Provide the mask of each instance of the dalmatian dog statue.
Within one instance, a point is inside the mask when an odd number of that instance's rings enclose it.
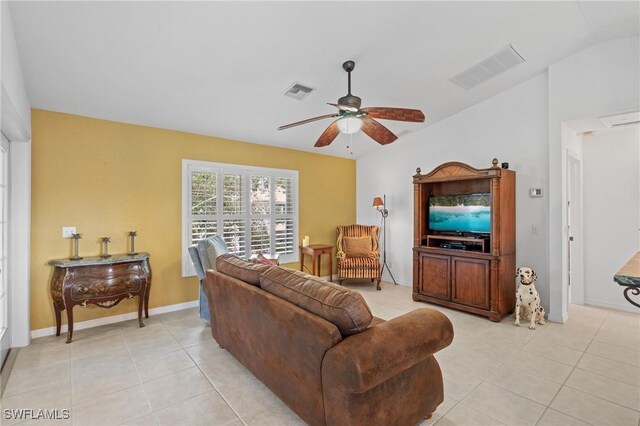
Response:
[[[536,324],[545,325],[545,312],[540,302],[540,297],[535,287],[534,282],[538,279],[534,270],[528,267],[519,267],[516,272],[516,278],[520,277],[520,284],[516,291],[515,321],[514,326],[520,326],[520,320],[521,308],[523,313],[523,318],[530,318],[530,322],[529,329],[534,330]]]

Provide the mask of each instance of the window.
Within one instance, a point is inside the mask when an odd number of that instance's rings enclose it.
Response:
[[[298,246],[296,242],[298,231],[298,210],[297,206],[298,172],[294,171],[205,162],[192,160],[183,160],[183,276],[193,275],[194,271],[187,250],[189,246],[196,244],[198,240],[214,235],[220,235],[225,241],[230,252],[240,257],[247,258],[256,253],[279,253],[281,263],[298,262]]]

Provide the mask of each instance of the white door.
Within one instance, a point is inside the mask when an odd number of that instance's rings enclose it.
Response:
[[[3,364],[11,344],[9,321],[9,301],[8,259],[9,207],[9,147],[9,142],[2,133],[0,147],[0,366]]]

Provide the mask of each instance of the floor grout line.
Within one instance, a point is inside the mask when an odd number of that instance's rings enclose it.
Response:
[[[123,340],[126,349],[130,359],[134,366],[135,371],[137,376],[140,383],[138,384],[142,387],[142,392],[148,405],[150,410],[151,410],[150,414],[152,414],[157,423],[160,424],[159,420],[152,407],[151,402],[144,387],[144,383],[140,374],[140,372],[137,366],[125,337],[121,329],[120,334]],[[133,420],[138,417],[134,417],[136,418],[130,420]]]
[[[187,350],[187,347],[197,346],[199,344],[187,346],[182,345],[182,343],[178,342],[181,345],[182,349],[192,361],[201,373],[210,384],[215,392],[217,393],[242,423],[242,424],[246,426],[246,424],[242,418],[239,414],[233,407],[227,399],[213,382],[202,369],[200,366],[192,356]],[[233,423],[235,420],[228,423],[229,424]],[[212,341],[215,342],[215,341],[212,337]],[[170,335],[172,333],[169,331]]]
[[[583,350],[563,345],[562,338],[558,339],[554,334],[554,330],[562,330],[562,328],[556,327],[548,327],[542,326],[538,333],[532,332],[524,342],[524,337],[520,337],[520,333],[514,333],[507,329],[508,324],[504,324],[505,320],[510,317],[503,318],[503,324],[496,324],[492,323],[488,326],[484,328],[484,322],[476,321],[477,317],[457,312],[442,312],[450,319],[459,318],[466,327],[460,327],[468,332],[464,336],[459,342],[464,344],[454,351],[451,356],[447,356],[446,359],[454,359],[459,356],[474,357],[491,357],[495,356],[497,361],[494,366],[492,360],[487,368],[487,363],[473,364],[481,373],[482,380],[476,385],[471,387],[460,399],[449,398],[454,401],[447,411],[443,412],[433,425],[446,423],[442,419],[446,417],[454,408],[462,406],[477,411],[491,419],[499,423],[504,423],[491,415],[487,415],[466,404],[470,395],[477,391],[479,387],[486,384],[496,386],[501,389],[514,395],[535,403],[544,406],[544,409],[536,421],[537,425],[552,410],[560,413],[564,416],[578,420],[581,420],[558,409],[550,407],[557,400],[558,396],[563,389],[571,389],[610,404],[612,404],[612,409],[615,406],[629,410],[637,414],[640,410],[628,407],[603,397],[574,387],[567,384],[572,376],[576,373],[576,370],[585,371],[597,376],[612,381],[612,385],[619,383],[622,385],[634,386],[633,385],[605,375],[584,368],[579,366],[586,354],[592,355],[592,360],[596,359],[613,363],[619,363],[632,368],[639,368],[618,360],[594,353],[588,352],[591,347],[596,344],[601,344],[603,349],[615,352],[616,348],[631,350],[638,352],[637,348],[622,346],[606,341],[596,340],[596,337],[600,332],[604,339],[609,332],[615,333],[615,328],[609,331],[608,327],[614,322],[608,320],[616,313],[607,311],[606,315],[602,320],[596,319],[593,322],[594,329],[598,323],[595,333],[588,331],[584,333],[590,335],[589,342]],[[581,353],[579,356],[573,354],[577,359],[574,365],[546,356],[542,353],[536,353],[532,356],[538,356],[555,364],[564,366],[564,371],[569,371],[562,383],[544,377],[542,378],[559,386],[558,389],[553,395],[548,404],[541,403],[531,398],[509,389],[498,383],[493,383],[490,381],[494,377],[507,365],[512,365],[513,357],[528,353],[524,348],[536,339],[542,337],[547,338],[549,335],[556,342],[552,345]],[[207,392],[214,390],[234,414],[236,419],[229,421],[232,423],[237,422],[246,426],[246,422],[239,414],[222,392],[220,388],[214,384],[213,380],[205,374],[202,365],[195,362],[195,358],[186,350],[207,343],[217,344],[213,339],[205,340],[194,343],[190,336],[185,339],[185,343],[179,341],[176,336],[181,334],[191,328],[186,320],[192,318],[198,318],[197,312],[192,307],[190,312],[166,317],[159,315],[157,323],[162,325],[156,328],[158,331],[163,330],[177,343],[176,348],[166,353],[183,350],[211,386],[211,389],[197,395],[192,396],[185,401],[201,396]],[[393,286],[389,288],[382,288],[390,294],[388,298],[378,299],[381,301],[376,301],[376,297],[379,293],[367,291],[361,291],[367,302],[382,309],[386,309],[403,312],[402,313],[408,312],[415,308],[409,301],[405,305],[400,299],[401,292],[397,291]],[[131,344],[135,343],[135,334],[130,345],[125,338],[127,328],[123,327],[118,327],[118,333],[113,335],[118,335],[122,338],[127,357],[133,362],[137,378],[138,383],[100,396],[100,397],[123,391],[131,388],[135,386],[142,386],[145,399],[151,411],[150,413],[155,421],[160,422],[156,411],[154,411],[144,386],[139,368],[134,359]],[[73,392],[74,388],[73,383],[73,376],[78,366],[74,359],[75,349],[81,351],[80,347],[71,347],[67,354],[68,358],[65,362],[70,362],[69,378],[71,421],[75,423],[73,413]],[[487,349],[481,353],[474,351],[474,347],[485,341],[480,334],[484,335],[488,338],[495,337],[497,344],[495,345],[496,351],[491,350],[487,345],[481,345],[477,350]],[[182,372],[184,369],[177,371],[173,371],[156,378],[154,380],[158,379]],[[10,398],[46,388],[46,387],[25,391],[8,398]],[[583,319],[572,323],[578,326],[574,329],[582,330]],[[187,327],[181,328],[183,324],[174,323],[172,332],[170,329],[173,321],[181,321],[184,320]],[[58,341],[47,342],[42,345],[58,344]],[[621,328],[625,328],[625,323],[615,323]],[[431,305],[426,303],[422,303],[418,306],[431,307]],[[510,339],[515,342],[523,342],[522,344],[516,343],[513,345],[509,344]],[[37,351],[33,353],[38,360],[40,356]],[[79,356],[88,348],[83,347],[81,352],[78,352]],[[566,328],[565,330],[569,333],[575,328]],[[500,337],[500,332],[504,332],[504,339]],[[202,340],[203,336],[192,336]],[[579,411],[573,414],[582,415]],[[408,292],[406,291],[402,294],[410,293],[410,287]],[[150,333],[143,333],[143,337]],[[90,343],[91,338],[85,341]],[[461,382],[468,385],[470,382]],[[94,336],[100,338],[104,336]],[[214,374],[213,379],[217,378]],[[589,324],[588,321],[583,324]],[[503,357],[504,353],[508,355]],[[92,401],[93,397],[92,399],[84,402]],[[173,406],[173,403],[167,406]],[[446,370],[444,374],[446,378]]]
[[[236,416],[242,423],[242,424],[246,426],[246,424],[242,418],[227,399],[218,388],[200,367],[200,365],[196,363],[196,366],[201,372],[216,392],[223,400]],[[233,422],[228,422],[231,423]]]
[[[545,413],[551,406],[563,388],[566,386],[571,389],[571,387],[566,385],[567,382],[577,367],[585,353],[591,343],[591,341],[585,350],[582,353],[580,357],[572,368],[571,372],[569,373],[562,384],[556,392],[545,410]],[[604,320],[597,329],[596,334],[601,328],[604,323]],[[555,410],[561,412],[562,414],[567,415],[570,417],[575,418],[575,417],[569,415],[559,410]],[[539,423],[539,421],[535,424]],[[543,415],[544,417],[544,412]]]

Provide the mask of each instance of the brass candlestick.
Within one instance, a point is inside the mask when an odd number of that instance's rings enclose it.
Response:
[[[72,233],[71,239],[73,240],[73,255],[68,259],[73,260],[80,260],[83,258],[78,255],[79,243],[79,239],[83,238],[81,233]]]
[[[101,241],[101,245],[102,253],[100,256],[102,258],[108,258],[112,256],[108,253],[108,243],[111,242],[111,237],[103,237],[99,240]]]
[[[139,254],[135,251],[135,237],[137,236],[137,232],[135,231],[129,231],[128,235],[130,238],[130,251],[126,254],[131,255],[135,255]]]

